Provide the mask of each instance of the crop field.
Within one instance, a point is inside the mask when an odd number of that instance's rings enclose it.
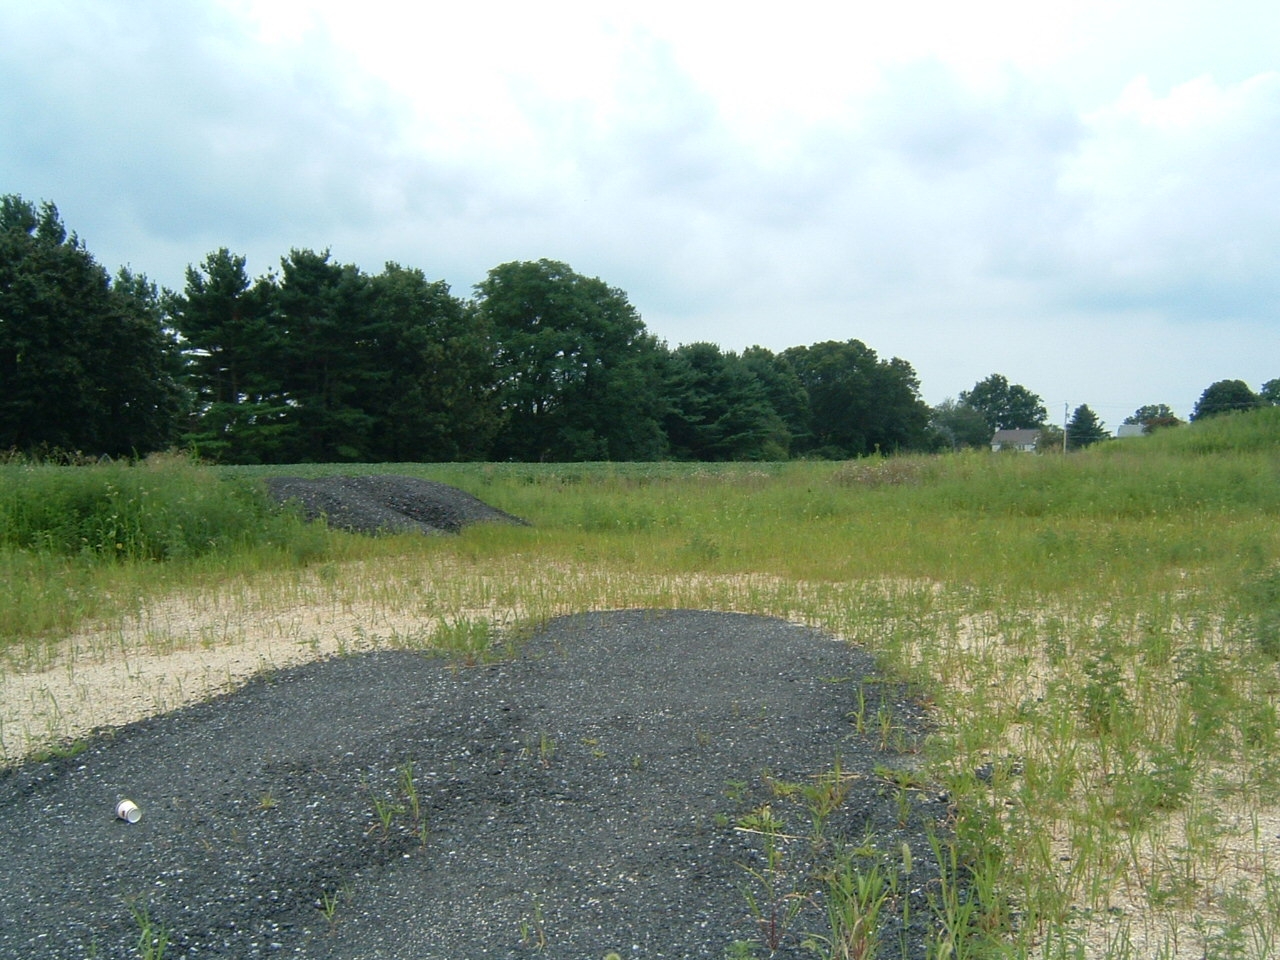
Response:
[[[872,651],[886,671],[919,689],[935,720],[913,788],[949,794],[955,871],[966,892],[939,921],[963,923],[963,936],[939,936],[937,957],[1270,957],[1280,952],[1280,411],[1273,407],[1062,455],[969,453],[850,461],[732,464],[412,464],[215,467],[164,456],[135,465],[54,466],[15,461],[0,465],[0,704],[3,759],[66,755],[96,727],[138,719],[234,686],[258,670],[377,647],[442,648],[462,658],[481,656],[553,616],[590,610],[681,607],[764,614],[813,625]],[[262,476],[402,473],[452,484],[532,525],[474,525],[457,537],[362,536],[330,530],[270,505]]]

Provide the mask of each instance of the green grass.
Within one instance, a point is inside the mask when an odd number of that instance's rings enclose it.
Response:
[[[1200,956],[1265,956],[1280,939],[1280,818],[1280,711],[1280,408],[1210,420],[1065,456],[959,455],[777,464],[473,464],[211,468],[168,457],[135,466],[51,467],[16,463],[0,466],[0,639],[20,661],[38,662],[79,626],[113,621],[174,595],[243,598],[257,616],[307,603],[372,615],[404,609],[423,632],[377,639],[480,660],[497,651],[511,627],[586,608],[696,606],[778,615],[815,624],[869,647],[896,676],[914,683],[933,702],[938,731],[925,746],[922,776],[953,796],[954,871],[935,899],[953,956],[1079,957]],[[330,531],[269,511],[258,480],[269,473],[364,473],[407,473],[453,484],[532,522],[532,526],[481,525],[456,538],[360,537]],[[866,731],[894,737],[893,718],[865,717]]]

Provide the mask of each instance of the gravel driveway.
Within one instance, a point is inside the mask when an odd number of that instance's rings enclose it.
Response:
[[[944,799],[926,791],[901,792],[875,773],[877,766],[908,768],[914,758],[894,752],[923,736],[923,714],[896,686],[879,682],[870,657],[807,628],[768,618],[693,611],[626,611],[559,618],[538,631],[509,660],[469,667],[406,652],[382,652],[334,659],[262,677],[233,694],[118,729],[72,759],[23,765],[0,774],[0,852],[6,877],[0,897],[0,958],[137,958],[144,924],[168,931],[166,957],[475,958],[723,957],[735,942],[779,941],[778,957],[809,956],[802,935],[824,928],[814,872],[842,842],[876,845],[901,872],[904,842],[914,855],[882,931],[887,956],[923,957],[928,894],[936,876],[925,831],[946,816]],[[805,805],[769,790],[768,779],[810,782],[838,756],[852,788],[817,844]],[[767,869],[763,835],[738,829],[743,816],[767,803],[782,822],[778,870]],[[748,892],[767,919],[771,902],[802,906],[785,930],[763,926],[748,904]],[[115,803],[127,795],[142,807],[142,821],[131,825],[113,817]],[[893,738],[885,744],[876,716],[893,716]],[[860,708],[870,721],[861,735],[853,722]],[[904,929],[898,917],[908,902],[912,924]]]

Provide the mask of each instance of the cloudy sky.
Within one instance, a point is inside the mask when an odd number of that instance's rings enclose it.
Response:
[[[915,366],[926,401],[937,404],[996,371],[1040,394],[1054,419],[1085,402],[1112,428],[1142,403],[1168,403],[1185,418],[1206,385],[1239,378],[1255,389],[1280,374],[1280,10],[1275,0],[867,2],[770,5],[682,2],[404,3],[400,0],[0,0],[0,192],[56,202],[66,223],[110,271],[126,263],[162,285],[181,288],[185,268],[221,245],[247,257],[252,275],[268,273],[292,247],[323,249],[374,274],[389,260],[420,268],[465,297],[494,265],[551,257],[625,290],[652,332],[672,345],[708,340],[732,350],[854,339]]]

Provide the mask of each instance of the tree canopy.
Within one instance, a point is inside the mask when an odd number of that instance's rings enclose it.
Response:
[[[959,402],[980,412],[992,433],[1001,429],[1035,429],[1044,425],[1049,416],[1041,398],[1023,386],[1009,383],[1006,377],[994,372],[969,390],[959,393]]]
[[[651,459],[663,452],[664,443],[659,422],[657,342],[647,334],[640,318],[622,290],[576,273],[565,264],[545,259],[534,262],[512,262],[495,267],[476,288],[475,312],[493,332],[496,345],[495,360],[502,421],[494,447],[498,458],[530,461]]]
[[[1067,445],[1069,449],[1077,449],[1089,446],[1103,440],[1107,439],[1109,435],[1104,425],[1087,405],[1080,405],[1075,410],[1066,427],[1066,433]]]
[[[924,405],[914,367],[902,358],[883,359],[861,340],[827,341],[776,352],[756,345],[736,354],[708,342],[669,347],[651,334],[624,291],[554,260],[514,261],[494,267],[466,300],[420,270],[389,262],[376,276],[334,259],[328,250],[294,249],[281,259],[277,271],[252,279],[243,257],[221,247],[187,269],[182,292],[160,291],[144,276],[124,270],[111,279],[63,223],[51,202],[36,206],[15,195],[0,197],[0,447],[130,455],[182,443],[203,456],[241,464],[325,461],[780,459],[792,456],[846,458],[903,451],[985,447],[999,428],[1053,430],[1040,397],[996,372],[932,409]],[[1204,392],[1192,418],[1280,402],[1280,380],[1272,379],[1255,395],[1243,381],[1218,381]],[[1068,447],[1084,446],[1106,436],[1105,426],[1082,404],[1066,429]],[[1151,429],[1180,422],[1165,404],[1151,404],[1125,419]]]
[[[1168,405],[1162,403],[1144,405],[1140,407],[1131,415],[1125,418],[1123,424],[1134,425],[1142,424],[1145,433],[1149,433],[1157,429],[1181,425],[1182,422]]]
[[[944,449],[981,448],[990,445],[993,432],[982,412],[970,405],[948,398],[932,409],[929,424]]]
[[[806,347],[792,347],[781,355],[790,364],[809,397],[808,429],[800,452],[829,457],[846,458],[920,447],[925,442],[929,410],[919,395],[919,382],[911,365],[902,359],[881,360],[875,352],[859,340],[829,341]]]
[[[1207,387],[1197,402],[1191,417],[1192,421],[1215,415],[1256,408],[1261,405],[1262,401],[1245,382],[1236,379],[1218,381]]]
[[[667,366],[666,392],[668,408],[663,424],[667,434],[671,455],[678,459],[711,461],[777,459],[785,456],[789,438],[785,425],[771,402],[765,382],[744,358],[710,343],[695,343],[679,347],[671,353]]]
[[[157,289],[146,278],[123,269],[113,281],[74,234],[68,234],[53,203],[34,205],[12,194],[0,198],[0,447],[27,450],[51,449],[117,456],[160,450],[173,442],[184,397],[178,377],[176,344],[164,325]]]

